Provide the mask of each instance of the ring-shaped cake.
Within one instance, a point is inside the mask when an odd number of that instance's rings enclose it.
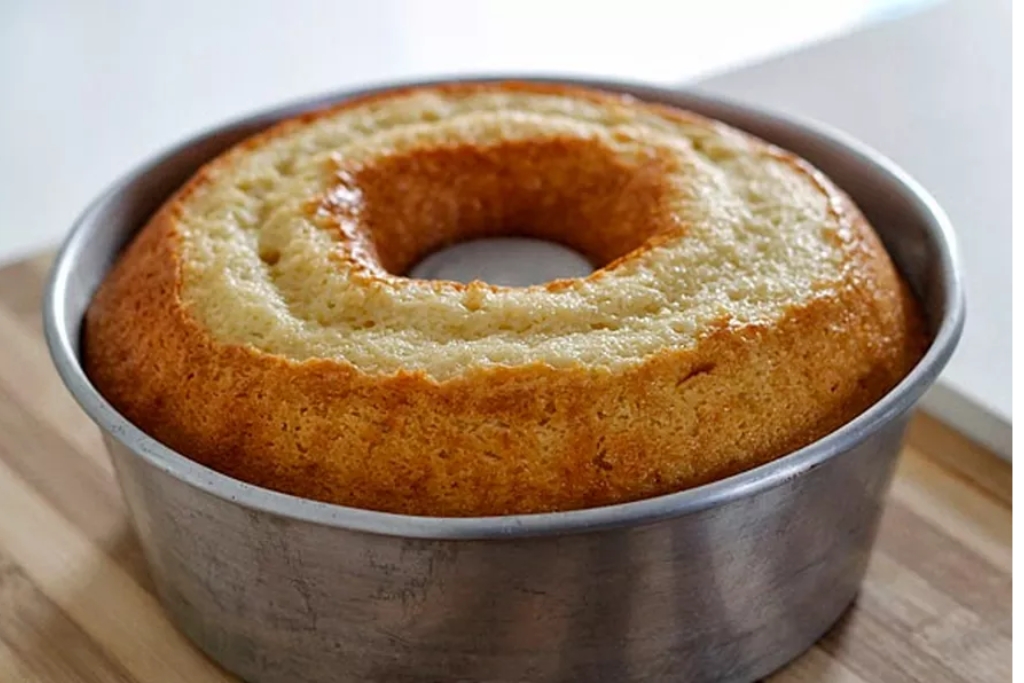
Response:
[[[190,458],[238,479],[294,495],[375,510],[434,516],[475,516],[575,509],[639,499],[699,485],[767,462],[811,442],[853,418],[894,386],[920,358],[925,342],[919,308],[874,232],[852,202],[809,163],[733,128],[683,111],[587,89],[511,82],[409,88],[352,100],[275,126],[207,163],[141,230],[98,291],[85,317],[86,371],[107,399],[137,426]],[[506,234],[557,241],[583,253],[596,267],[590,276],[525,287],[419,280],[404,276],[420,259],[455,242]]]

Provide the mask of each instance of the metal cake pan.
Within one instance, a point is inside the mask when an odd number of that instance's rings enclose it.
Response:
[[[963,290],[949,222],[934,201],[911,179],[883,157],[833,130],[694,93],[616,82],[547,78],[542,80],[597,87],[682,107],[727,122],[809,159],[855,199],[924,304],[934,339],[925,357],[898,386],[858,418],[805,448],[751,471],[702,487],[639,502],[563,513],[456,519],[401,516],[313,502],[251,486],[209,470],[147,436],[117,413],[91,384],[80,363],[80,328],[90,298],[121,249],[158,206],[204,162],[236,142],[285,117],[386,87],[339,93],[268,111],[199,135],[138,168],[97,199],[77,221],[54,264],[44,305],[45,332],[54,363],[71,393],[102,431],[160,598],[173,621],[214,660],[253,683],[365,681],[750,681],[768,674],[804,651],[830,627],[854,598],[863,576],[910,412],[948,360],[959,338],[964,320]]]

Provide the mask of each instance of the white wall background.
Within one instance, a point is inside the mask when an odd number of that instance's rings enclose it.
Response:
[[[87,201],[141,159],[196,131],[223,120],[280,101],[370,81],[461,72],[516,71],[602,75],[676,83],[840,33],[869,18],[908,4],[908,0],[696,0],[687,2],[511,0],[493,2],[393,0],[363,1],[180,0],[161,2],[138,0],[5,0],[0,3],[0,262],[57,242]]]

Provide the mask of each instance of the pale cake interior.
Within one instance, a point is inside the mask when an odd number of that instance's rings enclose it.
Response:
[[[441,382],[473,368],[535,364],[620,369],[666,348],[691,348],[711,326],[769,323],[818,296],[831,296],[848,281],[844,253],[852,238],[813,169],[723,125],[659,109],[552,94],[484,91],[416,91],[343,109],[310,121],[294,121],[216,161],[182,201],[177,228],[182,241],[182,296],[187,309],[220,342],[246,345],[295,360],[326,358],[350,363],[367,374],[421,371]],[[401,274],[429,252],[451,242],[489,234],[530,234],[573,245],[601,267],[620,259],[587,278],[523,288],[415,280]]]

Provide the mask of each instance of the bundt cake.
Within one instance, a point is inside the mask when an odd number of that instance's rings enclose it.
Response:
[[[97,292],[85,318],[84,353],[88,375],[112,405],[143,430],[189,458],[237,479],[297,496],[373,510],[433,516],[476,516],[576,509],[629,501],[685,489],[757,466],[808,444],[855,417],[893,387],[918,360],[926,343],[919,308],[871,227],[845,194],[804,160],[731,127],[684,111],[584,88],[512,82],[410,87],[353,99],[276,125],[212,160],[164,204],[128,247]],[[591,275],[522,288],[413,279],[405,275],[422,258],[456,241],[515,234],[559,242],[583,253],[596,267]]]

